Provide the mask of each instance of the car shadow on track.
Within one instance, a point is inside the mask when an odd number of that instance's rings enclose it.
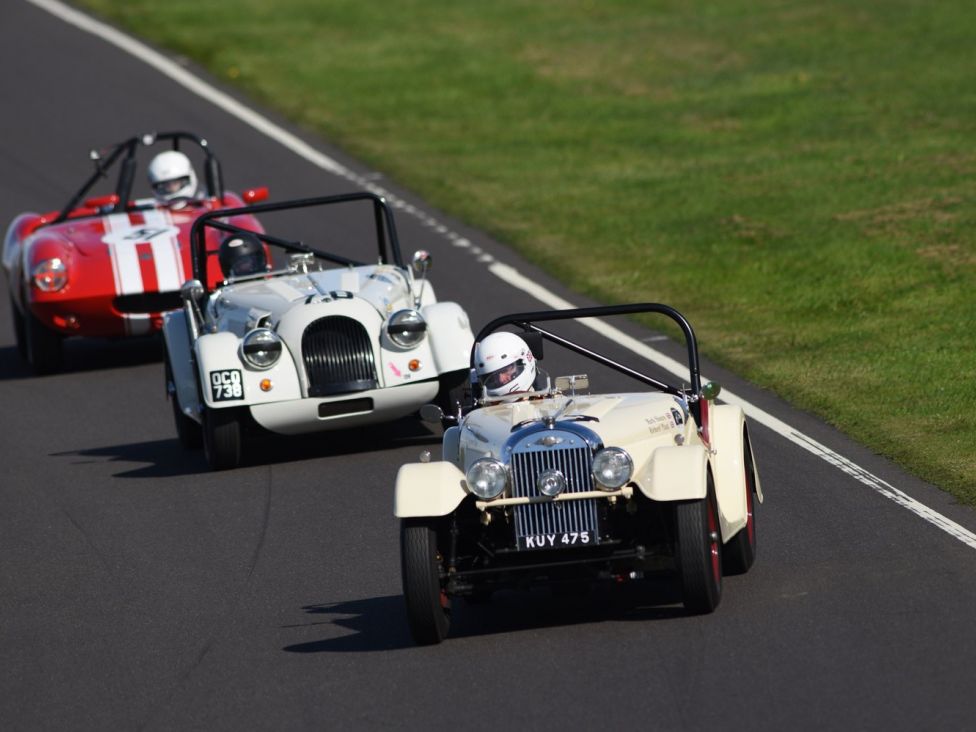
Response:
[[[138,366],[162,361],[163,353],[162,339],[158,336],[152,336],[117,340],[90,338],[67,339],[64,343],[64,368],[55,375]],[[15,345],[0,346],[0,381],[35,378],[43,378],[35,375],[27,364],[21,358]]]
[[[384,424],[294,436],[283,436],[263,431],[252,433],[244,465],[273,464],[312,459],[381,452],[391,449],[407,447],[433,447],[441,444],[441,433],[439,428],[430,428],[415,415]]]
[[[338,456],[377,452],[403,447],[435,447],[441,443],[440,431],[434,432],[417,418],[405,418],[391,423],[364,428],[349,429],[339,432],[327,432],[298,436],[283,436],[266,433],[254,435],[248,444],[244,460],[239,469]],[[153,478],[195,475],[210,473],[202,449],[184,449],[175,437],[171,439],[130,443],[74,451],[51,453],[52,457],[81,457],[76,463],[98,462],[142,463],[141,466],[124,470],[113,475],[120,478]]]
[[[182,476],[209,472],[201,451],[186,451],[175,438],[171,439],[126,444],[72,451],[51,453],[51,457],[69,457],[79,458],[72,463],[80,466],[86,463],[120,462],[128,464],[139,463],[140,467],[133,467],[114,474],[114,477],[127,478],[161,478]]]
[[[640,581],[628,582],[621,586],[608,583],[600,583],[574,593],[570,593],[542,588],[529,591],[504,591],[496,593],[490,600],[474,604],[461,600],[454,600],[456,610],[448,639],[471,638],[547,628],[608,622],[668,620],[690,616],[681,604],[681,590],[675,578],[663,576]],[[337,637],[286,646],[282,650],[293,653],[341,653],[387,651],[414,647],[406,622],[404,601],[401,595],[370,598],[330,604],[313,604],[302,608],[307,614],[328,616],[332,618],[309,625],[333,625],[356,632]]]

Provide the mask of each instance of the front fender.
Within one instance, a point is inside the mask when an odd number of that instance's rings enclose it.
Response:
[[[467,371],[470,366],[470,354],[473,343],[473,335],[466,312],[456,302],[441,302],[422,308],[422,315],[427,323],[431,349],[437,366],[437,370],[439,374],[462,370]]]
[[[412,518],[445,516],[455,509],[467,495],[463,486],[464,474],[451,462],[405,463],[398,471],[395,487],[394,513],[397,518]]]
[[[17,216],[8,227],[5,235],[2,254],[2,266],[10,274],[14,269],[19,256],[23,241],[29,234],[39,217],[37,213],[25,213]]]
[[[197,379],[193,363],[192,349],[186,324],[186,313],[179,309],[165,314],[162,328],[167,359],[171,370],[176,393],[172,395],[182,412],[195,420],[199,421],[200,398]]]
[[[651,500],[664,501],[694,500],[704,498],[707,492],[708,453],[701,443],[681,446],[664,446],[654,449],[649,460],[635,476],[635,481],[643,494]]]
[[[734,405],[712,406],[710,414],[711,445],[714,451],[713,464],[716,495],[724,536],[730,536],[746,525],[748,519],[747,512],[745,466],[744,459],[746,424],[745,416],[741,407]],[[756,470],[756,487],[757,499],[761,502],[762,498]],[[755,461],[753,456],[753,466],[755,471]]]

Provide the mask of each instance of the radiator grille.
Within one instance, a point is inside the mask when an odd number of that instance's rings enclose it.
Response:
[[[302,353],[309,384],[309,397],[327,396],[376,388],[378,384],[372,345],[366,330],[358,321],[342,316],[330,316],[313,321],[306,329],[302,338]]]
[[[537,450],[514,453],[511,460],[512,491],[514,497],[539,496],[535,486],[536,477],[545,470],[560,469],[567,481],[566,493],[582,492],[592,490],[592,480],[590,474],[591,452],[587,446],[559,449]],[[598,535],[596,501],[591,499],[573,501],[555,502],[550,501],[516,506],[515,515],[517,537],[523,537],[565,532],[591,531],[594,538]]]

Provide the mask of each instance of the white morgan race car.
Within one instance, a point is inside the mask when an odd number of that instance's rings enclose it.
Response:
[[[403,464],[396,477],[394,511],[401,524],[401,568],[408,623],[416,643],[439,643],[448,633],[456,596],[485,601],[496,589],[610,580],[629,581],[653,574],[677,574],[688,612],[709,613],[720,603],[723,574],[745,573],[753,563],[756,550],[755,505],[763,499],[745,415],[740,407],[714,403],[720,388],[712,382],[702,387],[695,334],[686,319],[671,307],[656,303],[515,314],[496,319],[479,332],[472,353],[472,379],[481,342],[496,330],[514,327],[531,350],[526,359],[542,359],[542,341],[550,341],[640,382],[651,390],[590,395],[588,375],[562,376],[540,389],[496,397],[475,383],[475,400],[451,417],[435,406],[422,409],[425,419],[454,419],[455,423],[444,431],[442,460]],[[538,323],[654,312],[672,319],[686,340],[689,374],[686,384],[672,385],[585,348]]]
[[[203,446],[211,469],[235,468],[241,461],[248,433],[257,426],[284,436],[363,425],[405,417],[433,400],[449,410],[468,379],[468,358],[473,339],[466,313],[456,302],[438,302],[426,275],[432,260],[427,252],[417,251],[409,268],[402,261],[392,213],[382,198],[365,192],[250,206],[201,215],[192,230],[194,278],[182,286],[183,309],[167,314],[163,326],[166,354],[166,384],[180,441],[187,447]],[[269,216],[283,211],[296,212],[317,241],[342,239],[343,248],[362,251],[363,233],[379,251],[372,264],[320,250],[280,234],[249,230],[227,222],[243,214]],[[226,233],[218,257],[224,279],[209,293],[205,287],[208,269],[217,266],[203,245],[211,229]],[[340,210],[356,214],[356,221],[337,224],[309,223],[311,208],[316,217]],[[268,256],[273,250],[282,264],[272,268]]]

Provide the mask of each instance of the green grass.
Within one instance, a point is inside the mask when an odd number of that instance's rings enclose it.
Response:
[[[693,320],[705,355],[789,399],[971,504],[976,504],[976,399],[973,388],[976,272],[976,84],[976,11],[971,0],[678,1],[594,0],[437,0],[365,3],[360,0],[166,0],[78,0],[124,27],[200,62],[217,75],[379,168],[442,208],[508,242],[577,290],[606,302],[653,300],[674,304]]]

